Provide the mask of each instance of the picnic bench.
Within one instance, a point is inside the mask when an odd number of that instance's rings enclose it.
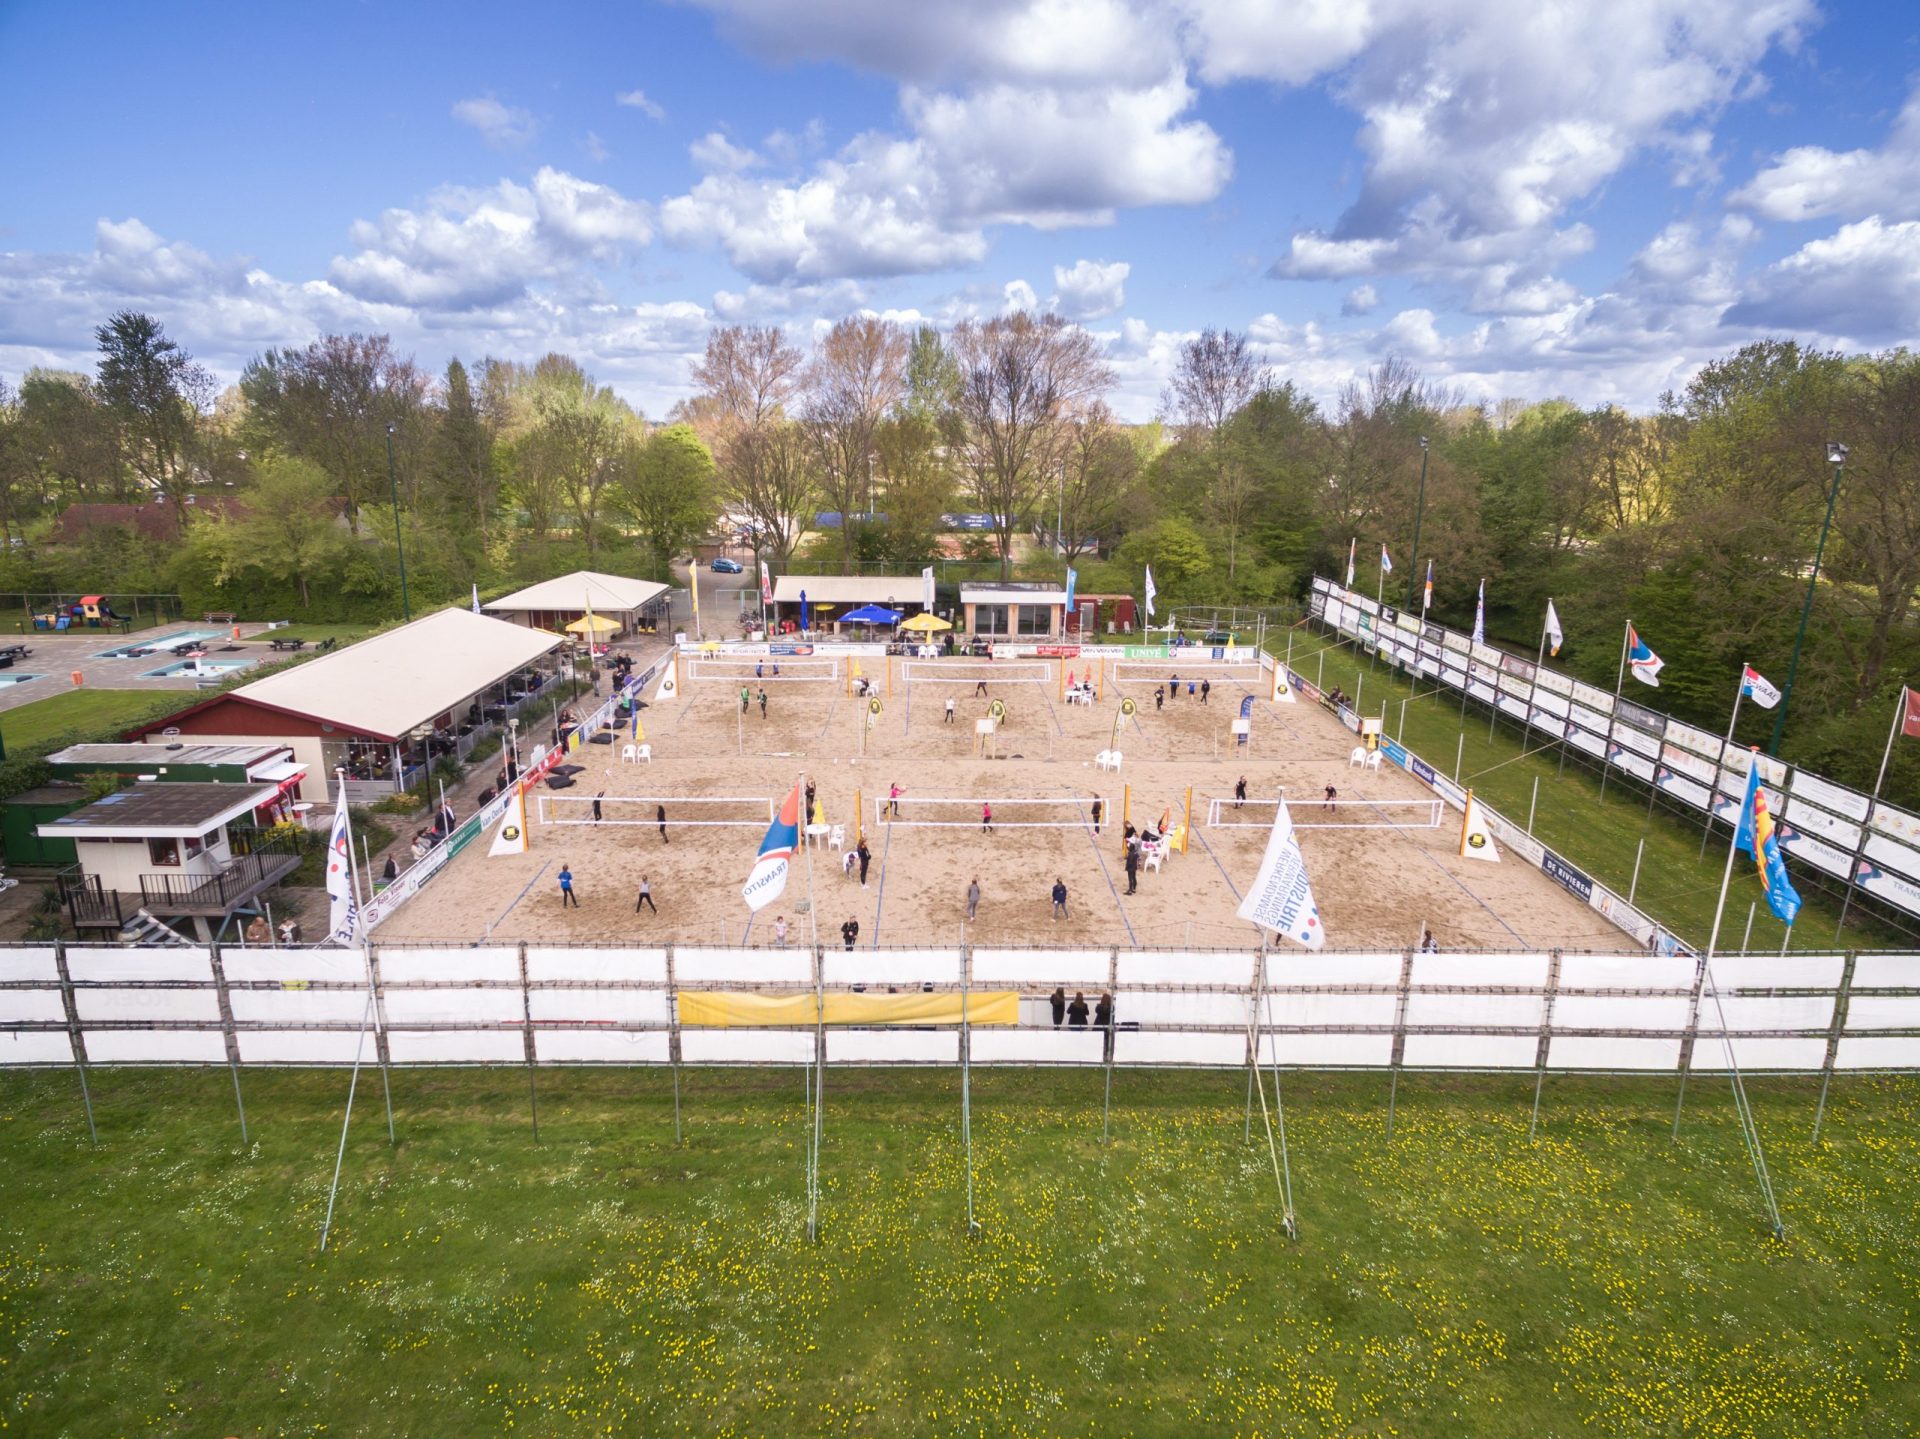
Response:
[[[299,638],[280,638],[269,641],[269,649],[276,651],[297,651],[305,647],[307,641]]]
[[[235,612],[215,611],[205,611],[203,615],[203,622],[230,625],[236,622],[237,616]]]

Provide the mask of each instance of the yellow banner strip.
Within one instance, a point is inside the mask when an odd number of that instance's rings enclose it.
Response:
[[[915,993],[829,992],[825,995],[825,1022],[830,1025],[903,1025],[958,1024],[964,1020],[973,1025],[1011,1026],[1018,1023],[1018,991],[974,991],[965,996],[957,992]],[[811,992],[776,994],[771,992],[677,991],[678,1018],[683,1026],[720,1028],[813,1026],[817,1021],[816,995]]]

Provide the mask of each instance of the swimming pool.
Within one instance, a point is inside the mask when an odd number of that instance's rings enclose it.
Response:
[[[41,674],[19,673],[8,671],[0,671],[0,688],[18,685],[43,678]]]
[[[220,639],[226,632],[214,630],[180,632],[131,642],[122,646],[95,654],[96,658],[112,659],[140,657],[152,653],[165,653],[185,644]]]
[[[218,678],[253,666],[258,660],[249,658],[234,660],[184,660],[155,669],[141,672],[141,677],[162,678],[195,674],[207,677]]]

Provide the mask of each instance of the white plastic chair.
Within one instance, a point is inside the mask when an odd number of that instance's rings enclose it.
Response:
[[[1367,760],[1367,751],[1364,746],[1358,746],[1351,751],[1349,759],[1350,767],[1365,767]]]
[[[1374,750],[1367,756],[1366,769],[1377,771],[1381,768],[1382,754],[1380,750]]]
[[[638,745],[638,760],[643,762],[650,763],[652,758],[650,743]]]
[[[637,762],[638,754],[638,748],[635,744],[629,743],[622,746],[621,757],[622,763],[630,763]]]
[[[1123,756],[1121,751],[1116,749],[1102,752],[1101,756],[1096,758],[1097,767],[1107,770],[1116,772],[1120,770],[1122,766]]]
[[[1145,867],[1157,873],[1161,868],[1164,861],[1164,852],[1162,848],[1155,846],[1145,851],[1143,857]]]
[[[845,833],[843,825],[833,825],[829,835],[829,846],[831,850],[843,850],[845,846]]]

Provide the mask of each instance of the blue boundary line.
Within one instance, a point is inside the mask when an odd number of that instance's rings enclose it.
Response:
[[[515,898],[496,918],[489,927],[489,932],[506,918],[526,896],[533,886],[541,879],[552,864],[551,859],[543,862],[540,869],[527,883]]]
[[[1409,843],[1441,873],[1484,910],[1526,950],[1532,951],[1536,948],[1528,942],[1485,901],[1475,894],[1456,876],[1447,871],[1432,854],[1424,849],[1404,826],[1388,818],[1387,823],[1397,833],[1408,839]],[[1385,818],[1376,801],[1367,799],[1362,802]],[[1435,793],[1434,802],[1441,805],[1443,814],[1447,812],[1445,801]]]

